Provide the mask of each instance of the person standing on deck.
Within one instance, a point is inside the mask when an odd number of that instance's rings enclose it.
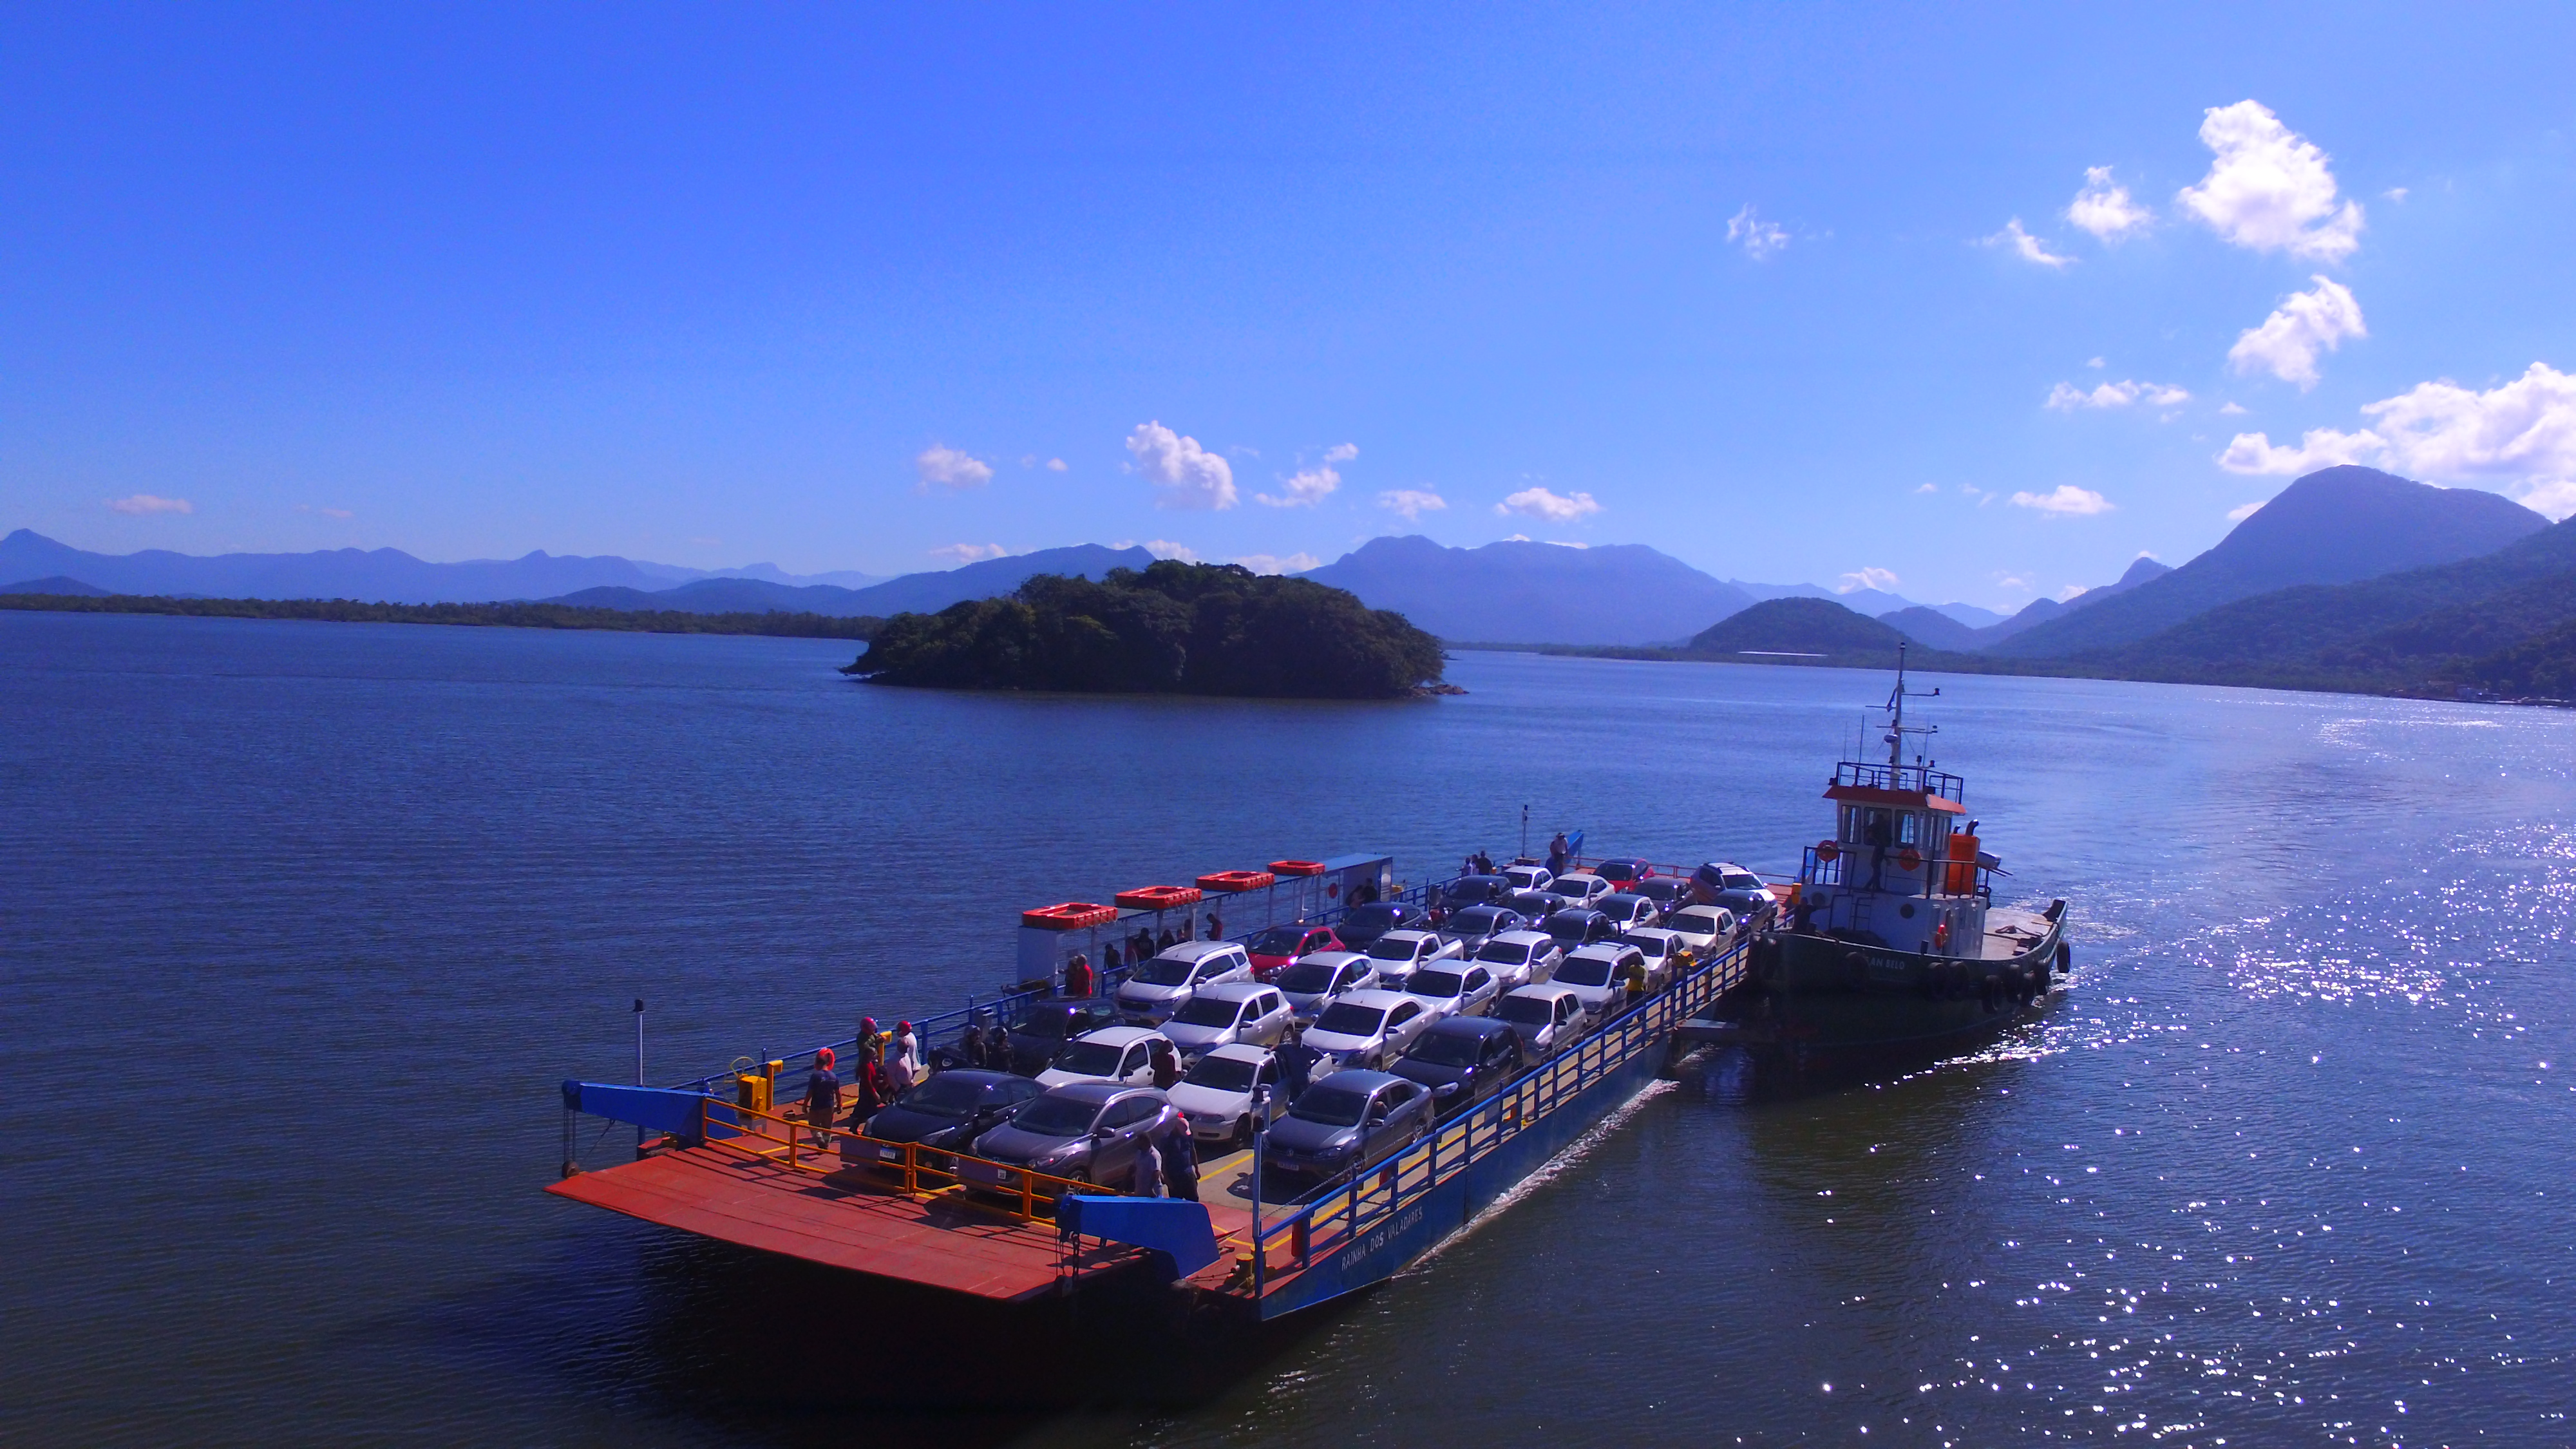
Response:
[[[1160,934],[1158,941],[1158,950],[1168,950],[1178,943],[1178,938],[1170,927],[1166,927]]]
[[[1221,917],[1212,910],[1208,918],[1207,933],[1207,939],[1211,941],[1219,941],[1224,939]]]
[[[918,1040],[909,1021],[900,1021],[887,1053],[885,1071],[890,1098],[897,1097],[921,1080],[924,1074]]]
[[[1163,1162],[1153,1136],[1149,1133],[1139,1138],[1135,1163],[1132,1195],[1150,1198],[1163,1196]]]
[[[829,1047],[818,1049],[805,1088],[805,1109],[807,1123],[814,1136],[814,1145],[819,1148],[828,1144],[830,1130],[838,1115],[840,1082],[834,1071],[835,1054]]]
[[[1088,997],[1095,994],[1096,984],[1091,966],[1085,953],[1077,952],[1072,956],[1065,969],[1063,984],[1063,994],[1069,997]]]
[[[1566,871],[1569,863],[1570,845],[1564,833],[1559,831],[1551,839],[1548,849],[1548,870],[1551,875],[1561,875]]]
[[[1119,947],[1114,941],[1103,947],[1103,956],[1102,969],[1104,974],[1116,972],[1123,964]]]
[[[1302,1028],[1291,1025],[1284,1042],[1273,1054],[1281,1072],[1282,1086],[1287,1094],[1287,1100],[1292,1103],[1302,1095],[1311,1082],[1311,1070],[1317,1059],[1315,1051],[1302,1042]]]
[[[1199,1201],[1198,1182],[1199,1169],[1193,1130],[1184,1116],[1173,1124],[1162,1152],[1162,1173],[1167,1196],[1178,1200]]]

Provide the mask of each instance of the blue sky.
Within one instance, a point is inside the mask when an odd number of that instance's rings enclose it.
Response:
[[[605,551],[689,564],[909,572],[982,550],[1152,539],[1210,558],[1329,559],[1377,533],[1652,544],[1722,576],[1828,583],[1860,574],[1917,599],[2007,605],[2115,576],[2140,551],[2182,560],[2307,466],[2350,459],[2576,511],[2576,153],[2576,12],[2560,7],[1757,8],[501,7],[18,8],[0,23],[0,521],[107,551],[397,546],[432,559]]]

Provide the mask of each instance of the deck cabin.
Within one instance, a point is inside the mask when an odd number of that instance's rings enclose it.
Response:
[[[1834,832],[1805,852],[1799,879],[1797,914],[1817,931],[1919,954],[1975,958],[1983,954],[1991,897],[1984,873],[1993,866],[1966,822],[1962,777],[1929,766],[1845,761],[1839,764],[1823,796],[1836,807]]]

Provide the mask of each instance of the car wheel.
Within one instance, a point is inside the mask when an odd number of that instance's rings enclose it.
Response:
[[[1231,1150],[1242,1150],[1251,1147],[1254,1134],[1250,1114],[1240,1117],[1228,1144]]]

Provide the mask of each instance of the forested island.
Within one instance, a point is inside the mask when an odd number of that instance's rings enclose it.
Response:
[[[898,614],[886,620],[863,655],[843,672],[879,683],[955,688],[1289,698],[1392,699],[1445,690],[1442,645],[1399,613],[1370,609],[1346,591],[1296,578],[1257,575],[1239,566],[1159,561],[1142,570],[1113,569],[1100,581],[1055,575],[1034,576],[1008,596],[960,603],[935,614]]]
[[[0,594],[0,610],[139,614],[229,618],[450,625],[683,634],[712,634],[868,640],[882,620],[783,612],[710,614],[674,611],[634,611],[540,603],[454,603],[412,604],[310,599],[216,599],[126,595],[17,592]]]

